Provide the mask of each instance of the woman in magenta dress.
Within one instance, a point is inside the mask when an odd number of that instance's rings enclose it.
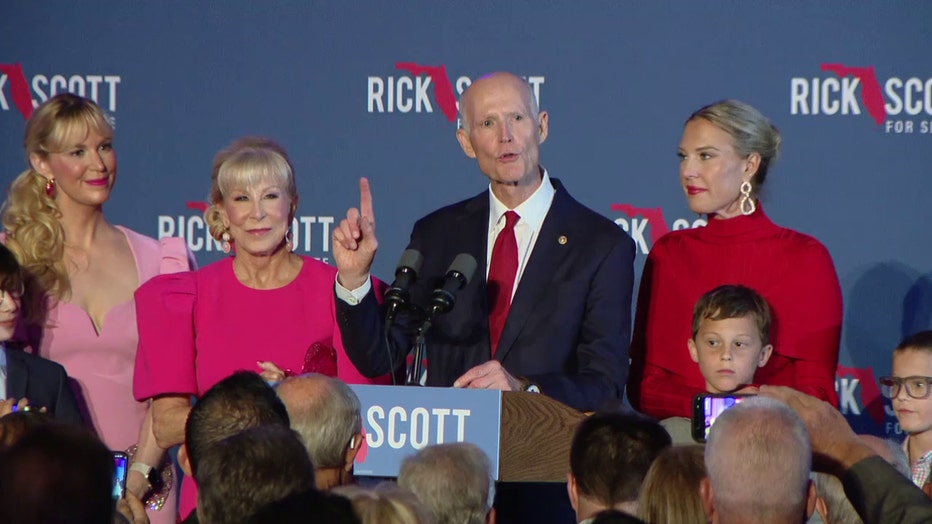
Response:
[[[136,318],[133,294],[139,285],[160,273],[189,270],[186,246],[181,239],[164,239],[162,243],[106,221],[102,205],[109,199],[117,174],[117,160],[113,144],[113,131],[104,112],[91,101],[68,93],[55,96],[37,110],[26,125],[25,146],[31,167],[13,182],[3,211],[6,244],[48,295],[47,318],[39,331],[28,338],[39,355],[65,366],[85,415],[106,445],[113,450],[135,449],[134,466],[127,478],[128,491],[141,498],[150,493],[149,513],[152,522],[175,522],[175,497],[165,489],[160,495],[151,493],[152,483],[160,484],[159,471],[169,475],[171,465],[164,462],[165,454],[153,437],[149,401],[136,401],[131,392],[137,343]]]
[[[281,380],[286,374],[315,371],[338,377],[348,383],[373,383],[356,370],[342,349],[340,334],[335,318],[334,289],[337,268],[292,252],[290,229],[298,203],[293,168],[283,148],[267,139],[250,138],[241,140],[217,156],[212,178],[211,205],[205,216],[212,235],[235,254],[192,273],[183,273],[154,278],[136,293],[140,343],[136,366],[135,393],[138,399],[153,398],[155,436],[164,448],[184,441],[184,427],[192,396],[196,397],[237,370],[259,370],[268,381]],[[186,478],[182,490],[181,515],[185,518],[194,507],[196,497],[192,482]]]
[[[842,297],[833,262],[826,248],[813,237],[773,224],[756,199],[780,150],[780,133],[759,111],[741,102],[728,99],[700,109],[687,120],[679,149],[680,179],[691,210],[709,217],[707,227],[674,231],[662,237],[652,248],[642,276],[631,354],[632,370],[627,393],[636,409],[658,418],[691,416],[691,399],[705,388],[698,366],[688,356],[687,341],[691,336],[692,308],[702,294],[722,284],[740,284],[753,288],[770,303],[774,316],[771,339],[774,349],[769,363],[755,374],[757,383],[785,385],[837,404],[834,386],[842,318]]]

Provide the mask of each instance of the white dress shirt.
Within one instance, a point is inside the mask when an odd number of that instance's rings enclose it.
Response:
[[[511,295],[513,297],[524,270],[532,252],[544,220],[550,208],[555,192],[546,170],[544,170],[542,182],[535,192],[525,201],[512,210],[521,217],[514,228],[518,251],[518,266]],[[490,207],[486,267],[486,276],[487,280],[494,245],[499,233],[506,226],[505,214],[509,209],[492,193],[490,185],[489,195]]]

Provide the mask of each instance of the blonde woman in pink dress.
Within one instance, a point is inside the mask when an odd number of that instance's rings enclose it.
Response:
[[[334,290],[337,268],[291,251],[290,228],[299,202],[292,163],[282,146],[258,136],[239,140],[216,156],[212,175],[211,204],[205,216],[212,235],[233,255],[193,272],[160,276],[142,286],[136,294],[140,344],[137,358],[134,391],[138,399],[153,399],[155,436],[165,448],[183,442],[185,423],[193,397],[198,397],[222,379],[239,370],[260,372],[267,381],[281,381],[286,375],[312,371],[336,377],[350,384],[386,383],[390,377],[369,380],[356,369],[344,351],[336,319]],[[191,478],[185,476],[180,505],[182,519],[188,516],[196,505],[196,488]],[[179,462],[186,464],[186,450],[179,450]]]
[[[166,239],[161,242],[107,222],[102,205],[109,199],[117,174],[117,160],[113,145],[113,130],[104,112],[91,101],[71,94],[57,95],[37,109],[26,125],[25,145],[30,167],[13,182],[2,213],[6,245],[13,251],[26,271],[34,277],[47,295],[47,319],[27,338],[40,356],[53,360],[66,367],[85,417],[109,449],[134,451],[134,460],[127,478],[127,489],[142,500],[148,496],[148,514],[153,523],[176,522],[175,488],[168,489],[171,467],[153,436],[150,402],[137,402],[131,393],[138,340],[133,292],[145,281],[161,273],[187,270],[191,264],[182,239]]]

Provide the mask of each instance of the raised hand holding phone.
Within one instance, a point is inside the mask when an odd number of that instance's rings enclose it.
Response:
[[[740,403],[743,399],[755,395],[752,393],[737,393],[723,394],[701,393],[695,396],[693,404],[692,429],[692,436],[695,441],[702,443],[706,442],[712,426],[716,419],[722,412],[731,407]]]

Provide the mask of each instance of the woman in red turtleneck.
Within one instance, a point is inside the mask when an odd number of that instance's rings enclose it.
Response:
[[[834,385],[842,318],[841,291],[831,257],[823,245],[812,237],[773,224],[755,198],[780,150],[780,133],[759,111],[743,103],[729,99],[700,109],[687,120],[679,149],[681,181],[692,212],[709,215],[707,227],[674,231],[664,236],[653,246],[643,272],[631,352],[632,368],[627,392],[634,407],[654,417],[690,416],[693,396],[704,391],[704,379],[687,351],[693,307],[702,294],[722,284],[740,284],[753,288],[769,302],[775,315],[771,337],[774,348],[772,359],[754,376],[757,383],[789,386],[838,405]]]

